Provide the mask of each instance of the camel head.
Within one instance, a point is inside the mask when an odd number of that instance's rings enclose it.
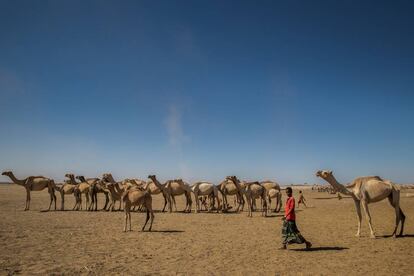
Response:
[[[227,180],[234,182],[236,182],[240,183],[240,180],[235,176],[227,176],[226,179]]]
[[[148,178],[152,180],[156,178],[156,175],[149,175]]]
[[[102,181],[103,180],[107,182],[112,182],[113,178],[112,174],[110,173],[104,173],[102,177]]]
[[[2,175],[9,176],[13,173],[10,171],[4,171],[2,174]]]
[[[323,178],[324,179],[328,179],[326,178],[332,177],[332,171],[320,170],[316,172],[316,176],[319,177]]]
[[[65,174],[65,177],[68,178],[73,178],[74,176],[74,174],[70,173]]]

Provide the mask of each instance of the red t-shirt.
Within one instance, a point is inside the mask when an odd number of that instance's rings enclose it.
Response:
[[[286,202],[285,207],[285,214],[286,220],[293,221],[295,220],[295,210],[294,212],[295,206],[295,201],[293,197],[289,197]],[[288,214],[291,209],[293,209],[294,210],[289,213],[291,214]]]

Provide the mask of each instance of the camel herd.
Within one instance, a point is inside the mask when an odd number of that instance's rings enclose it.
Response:
[[[246,201],[248,206],[248,216],[252,217],[252,212],[256,207],[256,200],[260,198],[263,216],[267,215],[273,199],[276,201],[275,212],[279,212],[281,207],[281,190],[279,184],[273,181],[251,182],[242,182],[235,176],[226,177],[218,186],[206,181],[195,182],[191,185],[181,179],[168,180],[164,183],[160,182],[155,175],[148,175],[148,181],[137,179],[126,179],[122,181],[116,181],[110,173],[103,174],[101,178],[86,178],[82,176],[76,176],[71,173],[66,174],[64,183],[57,183],[52,179],[42,176],[30,176],[24,179],[17,179],[10,170],[2,173],[10,178],[14,183],[25,187],[27,196],[25,211],[30,209],[30,192],[47,189],[50,195],[49,211],[53,203],[56,211],[56,200],[55,191],[61,194],[61,210],[65,210],[65,196],[72,194],[76,200],[72,210],[82,210],[82,198],[85,198],[85,209],[91,211],[97,211],[98,192],[105,196],[105,202],[103,210],[114,211],[117,205],[120,211],[124,205],[125,217],[125,224],[124,231],[127,231],[128,220],[131,228],[131,207],[145,209],[147,213],[147,218],[143,230],[150,218],[151,220],[149,230],[151,230],[154,214],[152,206],[152,196],[162,195],[164,202],[162,213],[167,207],[169,212],[176,211],[176,196],[184,196],[186,201],[184,212],[192,212],[193,195],[196,203],[195,214],[204,208],[209,211],[226,212],[232,208],[228,202],[228,196],[235,196],[237,205],[236,212],[243,209]]]
[[[128,220],[131,231],[131,207],[146,210],[147,215],[142,231],[151,219],[148,231],[151,231],[154,215],[152,204],[152,197],[161,194],[164,199],[163,213],[168,206],[168,211],[172,213],[173,207],[177,211],[175,197],[185,195],[186,205],[184,212],[192,212],[192,194],[196,203],[195,210],[196,214],[203,208],[208,211],[225,212],[232,208],[228,202],[228,196],[235,196],[236,212],[242,211],[246,202],[248,207],[248,216],[252,218],[252,212],[256,207],[256,200],[260,198],[262,216],[266,216],[271,207],[272,199],[276,200],[275,212],[279,212],[282,205],[281,190],[279,184],[273,181],[249,182],[240,181],[236,176],[228,176],[218,185],[203,181],[190,184],[180,179],[169,180],[164,183],[159,182],[155,175],[148,175],[148,181],[137,179],[126,179],[122,181],[116,181],[110,173],[103,174],[102,178],[86,178],[82,176],[76,176],[70,173],[65,175],[66,179],[64,183],[58,184],[52,179],[41,176],[30,176],[24,179],[17,179],[10,170],[2,173],[10,178],[14,183],[25,187],[27,196],[25,210],[30,210],[30,192],[47,189],[50,195],[49,211],[53,203],[56,211],[56,201],[55,190],[61,194],[61,210],[64,210],[65,195],[73,194],[75,198],[75,204],[72,210],[82,210],[82,196],[86,200],[85,209],[91,211],[97,211],[97,194],[102,193],[105,197],[104,210],[114,210],[118,203],[118,210],[122,209],[123,202],[125,214],[125,224],[124,231],[127,231]],[[342,185],[336,180],[331,171],[319,171],[315,174],[329,183],[334,191],[346,195],[351,196],[355,203],[358,219],[358,228],[356,236],[360,237],[361,227],[361,204],[365,212],[370,230],[371,237],[375,239],[375,233],[372,226],[368,204],[380,201],[387,198],[395,211],[396,219],[395,227],[392,234],[395,238],[400,222],[401,226],[399,236],[403,235],[405,216],[400,207],[400,187],[388,180],[384,180],[377,176],[358,177],[348,185]]]

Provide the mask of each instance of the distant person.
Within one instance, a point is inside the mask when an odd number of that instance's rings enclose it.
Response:
[[[342,198],[341,194],[338,192],[337,193],[338,200],[341,200]]]
[[[303,195],[301,190],[300,189],[299,193],[298,208],[301,203],[306,207],[307,207],[306,203],[305,202],[306,200]]]
[[[296,225],[295,208],[295,201],[292,195],[292,188],[288,187],[286,188],[287,200],[285,206],[285,216],[281,219],[283,220],[282,235],[282,247],[279,249],[287,249],[287,245],[294,243],[300,244],[305,243],[307,249],[311,248],[312,244],[303,237],[298,229]]]

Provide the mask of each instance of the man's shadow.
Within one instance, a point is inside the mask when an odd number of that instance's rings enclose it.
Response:
[[[313,247],[308,249],[304,248],[295,249],[291,249],[289,250],[296,251],[340,251],[350,249],[346,247],[336,247],[338,246],[332,247],[324,246],[322,247]]]

